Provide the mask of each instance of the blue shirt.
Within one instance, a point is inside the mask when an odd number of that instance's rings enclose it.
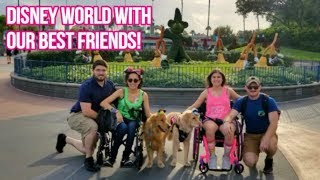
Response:
[[[80,112],[81,110],[80,102],[84,102],[91,103],[91,109],[97,112],[101,109],[100,103],[106,98],[116,91],[114,83],[109,80],[105,80],[103,87],[99,85],[97,81],[92,77],[88,79],[80,86],[78,100],[73,106],[71,109],[71,112]]]
[[[241,107],[244,97],[242,97],[237,100],[232,108],[239,112],[243,113],[241,114],[244,116],[246,128],[246,132],[248,133],[257,134],[264,133],[266,132],[270,122],[269,123],[268,115],[265,115],[262,104],[263,97],[262,99],[263,94],[260,94],[258,99],[254,100],[252,100],[248,98],[245,112],[241,112],[241,109]],[[279,109],[274,99],[270,97],[267,96],[268,100],[267,99],[268,104],[267,108],[268,110],[267,114],[271,112],[278,111],[279,111]]]

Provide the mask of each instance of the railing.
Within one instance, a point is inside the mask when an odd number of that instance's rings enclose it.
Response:
[[[153,87],[188,88],[203,88],[205,83],[205,79],[212,69],[218,68],[224,72],[227,79],[227,83],[233,87],[243,87],[248,76],[254,75],[260,78],[264,86],[283,86],[292,85],[309,84],[320,81],[320,65],[314,66],[285,67],[279,66],[274,66],[266,68],[258,68],[244,69],[227,66],[225,67],[219,67],[213,64],[212,66],[194,65],[172,65],[167,69],[157,68],[150,66],[138,66],[146,71],[143,77],[143,87]],[[17,75],[33,79],[56,82],[71,83],[80,83],[92,76],[92,64],[81,64],[62,62],[53,62],[43,61],[23,60],[15,57],[15,62],[14,71]],[[123,70],[129,66],[136,67],[139,65],[131,64],[110,63],[108,70],[108,78],[120,86],[124,85],[123,74]]]

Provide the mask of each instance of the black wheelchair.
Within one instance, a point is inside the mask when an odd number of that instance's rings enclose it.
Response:
[[[111,150],[114,142],[112,136],[113,136],[117,126],[117,121],[114,113],[113,113],[108,110],[101,109],[98,114],[97,120],[98,128],[98,132],[99,142],[98,149],[96,154],[97,164],[101,166],[103,165],[104,161],[104,159],[106,159],[111,156]],[[142,108],[138,110],[140,114],[139,125],[137,129],[136,130],[136,134],[135,139],[134,148],[132,152],[134,156],[134,166],[139,170],[143,164],[144,159],[143,158],[143,140],[140,133],[140,128],[142,128],[142,121],[146,118],[142,116],[144,116],[143,110]],[[125,145],[126,140],[125,138],[122,142],[123,145]]]
[[[195,128],[194,133],[193,149],[192,156],[194,160],[194,165],[196,166],[198,161],[199,160],[199,170],[204,174],[209,170],[214,171],[230,171],[234,166],[234,171],[238,174],[242,173],[244,169],[244,166],[239,162],[242,160],[243,140],[243,120],[238,118],[235,122],[236,128],[234,141],[230,152],[230,163],[231,165],[229,169],[209,169],[209,155],[208,146],[205,134],[205,130],[202,128],[198,128],[200,127]],[[216,147],[224,147],[224,136],[221,131],[218,130],[215,135]],[[203,121],[205,118],[206,107],[206,103],[204,103],[199,107],[198,112],[199,112],[201,121]],[[205,150],[205,153],[202,155],[199,154],[200,145],[202,142]],[[200,157],[200,161],[199,159],[199,155]]]

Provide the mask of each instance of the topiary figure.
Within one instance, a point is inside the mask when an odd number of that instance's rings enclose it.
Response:
[[[275,44],[277,40],[278,36],[278,32],[277,34],[276,32],[272,43],[263,51],[262,55],[257,63],[256,65],[255,63],[255,67],[268,67],[267,60],[267,55],[269,55],[269,63],[272,64],[276,63],[278,61],[277,54],[278,54],[276,50]]]
[[[188,27],[188,23],[184,21],[182,21],[182,17],[179,9],[177,7],[175,10],[175,15],[173,21],[171,18],[168,22],[168,25],[170,28],[165,29],[164,33],[164,37],[172,40],[173,43],[168,53],[167,59],[170,61],[178,62],[182,62],[186,60],[188,61],[191,60],[189,56],[185,53],[184,47],[184,43],[187,43],[192,41],[191,37],[186,37],[182,35],[184,29]]]

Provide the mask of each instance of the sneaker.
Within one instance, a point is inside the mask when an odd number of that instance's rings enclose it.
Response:
[[[66,144],[66,135],[61,133],[62,134],[58,134],[57,139],[56,148],[57,152],[62,153],[63,151],[63,149]]]
[[[211,155],[209,162],[209,169],[217,169],[217,159],[216,155]]]
[[[103,164],[104,166],[113,167],[113,165],[115,161],[113,158],[109,157],[108,159],[103,162]]]
[[[224,155],[222,159],[222,169],[230,169],[231,164],[230,163],[230,157],[228,155]]]
[[[134,162],[132,159],[132,158],[129,157],[127,158],[124,159],[124,157],[121,162],[121,166],[125,166],[128,167],[133,166]]]
[[[91,172],[96,172],[100,170],[100,167],[97,166],[94,162],[94,161],[93,157],[89,157],[85,159],[84,164],[85,169]]]
[[[179,146],[179,147],[178,151],[180,151],[178,152],[183,151],[183,148],[180,144]]]
[[[265,166],[263,170],[264,173],[269,174],[273,172],[273,159],[267,159],[266,157],[265,162]]]

